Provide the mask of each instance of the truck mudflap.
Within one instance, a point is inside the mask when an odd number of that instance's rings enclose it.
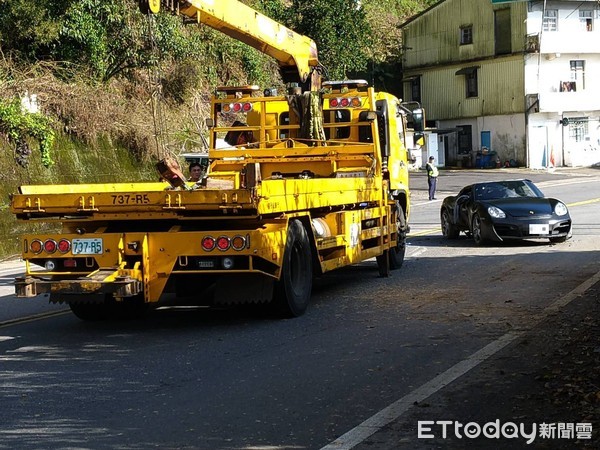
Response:
[[[15,278],[15,293],[18,298],[25,298],[34,297],[40,294],[58,294],[63,298],[70,295],[76,296],[102,294],[112,294],[113,297],[120,298],[135,296],[143,292],[143,284],[141,280],[131,276],[125,275],[119,275],[120,270],[109,269],[105,270],[100,269],[85,277],[65,280],[49,279],[40,278],[29,275],[24,277],[19,277]]]

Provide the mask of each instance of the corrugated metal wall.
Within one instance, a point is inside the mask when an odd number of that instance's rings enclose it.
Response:
[[[512,49],[513,53],[523,51],[526,32],[527,2],[522,2],[493,5],[490,0],[446,0],[409,23],[403,27],[403,43],[406,49],[404,56],[404,68],[410,68],[441,64],[451,62],[465,61],[493,56],[495,51],[494,22],[494,10],[510,8],[511,22]],[[473,44],[467,45],[460,45],[460,27],[472,25],[473,29]]]
[[[527,2],[511,3],[498,6],[491,4],[490,0],[446,0],[406,25],[404,29],[404,43],[407,48],[404,57],[404,80],[414,76],[421,76],[421,101],[426,108],[428,120],[441,120],[517,113],[525,111],[524,96],[524,49],[526,30]],[[494,27],[494,9],[511,8],[511,29],[512,55],[495,56]],[[466,98],[466,75],[456,75],[457,70],[466,67],[477,67],[478,87],[478,97]],[[459,45],[460,26],[473,25],[473,45]],[[410,92],[410,83],[404,83],[404,93]]]
[[[473,117],[524,112],[525,108],[524,97],[524,71],[522,55],[477,62],[478,90],[478,96],[473,98],[466,98],[466,80],[464,75],[456,75],[457,70],[469,65],[438,67],[430,69],[406,73],[406,76],[415,75],[421,75],[422,104],[426,106],[428,120],[443,120],[461,117]]]

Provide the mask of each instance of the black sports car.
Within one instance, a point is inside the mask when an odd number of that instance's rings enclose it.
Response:
[[[473,237],[476,245],[480,245],[487,241],[502,241],[512,239],[535,239],[546,238],[553,242],[565,242],[571,235],[572,222],[566,205],[557,199],[545,197],[541,191],[528,179],[476,183],[465,187],[455,196],[446,197],[443,201],[440,215],[442,232],[445,237],[451,239],[457,238],[461,231]]]

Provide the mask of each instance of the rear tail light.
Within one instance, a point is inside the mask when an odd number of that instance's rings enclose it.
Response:
[[[362,106],[361,97],[343,97],[341,98],[333,98],[329,99],[329,104],[330,108],[342,108],[355,107],[357,108]]]
[[[202,248],[206,251],[211,251],[215,248],[216,242],[214,238],[210,236],[207,236],[202,239],[202,244],[201,242]]]
[[[66,239],[61,239],[58,243],[58,248],[59,252],[63,253],[67,253],[70,250],[71,246],[71,242]]]
[[[211,251],[216,248],[221,251],[226,251],[231,248],[236,251],[241,251],[245,249],[249,244],[249,234],[245,237],[241,235],[237,235],[233,237],[225,236],[220,236],[216,239],[211,236],[206,236],[202,239],[201,244],[203,251]]]
[[[48,253],[53,253],[56,251],[57,247],[57,243],[55,240],[51,239],[47,239],[44,243],[43,248],[44,246],[44,251]]]
[[[252,103],[248,102],[237,102],[239,103],[234,103],[224,104],[222,108],[223,113],[228,113],[232,112],[237,113],[243,112],[245,113],[249,112],[253,110],[253,106]]]
[[[229,238],[226,236],[222,236],[217,239],[217,248],[222,251],[225,251],[229,249],[231,244]]]

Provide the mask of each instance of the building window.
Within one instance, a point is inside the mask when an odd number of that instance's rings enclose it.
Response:
[[[511,44],[512,35],[511,22],[510,9],[501,9],[494,11],[494,26],[495,48],[495,55],[511,54]]]
[[[573,86],[577,86],[580,90],[585,89],[585,60],[571,60],[570,63],[571,77],[571,81],[575,82]]]
[[[411,99],[412,101],[421,102],[421,82],[420,84],[421,77],[419,76],[415,76],[410,82],[411,95]]]
[[[584,31],[593,31],[593,12],[589,10],[580,10],[579,13],[579,19],[581,26],[581,30]]]
[[[543,17],[543,21],[542,30],[545,31],[558,31],[558,10],[546,10]]]
[[[576,142],[585,142],[588,138],[588,119],[584,117],[578,117],[576,118],[569,118],[569,135],[570,139]]]
[[[477,69],[476,69],[466,74],[465,73],[466,85],[466,98],[474,97],[478,97],[478,86]]]
[[[465,75],[466,95],[467,98],[474,97],[478,97],[478,80],[477,73],[480,66],[473,66],[460,69],[454,74],[458,76],[461,75]]]
[[[464,26],[460,28],[460,45],[465,45],[472,44],[473,42],[473,29],[472,25],[467,25],[469,26]]]
[[[576,82],[572,81],[561,81],[560,84],[559,91],[562,92],[571,92],[576,91]]]

